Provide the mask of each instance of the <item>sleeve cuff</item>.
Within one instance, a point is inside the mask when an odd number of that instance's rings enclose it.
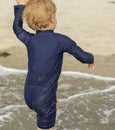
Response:
[[[24,8],[26,6],[24,5],[20,5],[22,4],[18,5],[15,5],[14,8]]]
[[[17,11],[18,12],[22,12],[24,10],[25,6],[26,5],[15,5],[14,8],[14,15],[16,16]]]
[[[14,8],[15,12],[18,10],[23,10],[25,7],[25,5],[15,5]]]

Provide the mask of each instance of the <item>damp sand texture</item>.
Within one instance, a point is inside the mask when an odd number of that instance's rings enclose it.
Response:
[[[115,78],[109,77],[103,77],[101,76],[82,73],[66,71],[63,71],[60,78],[59,83],[57,95],[60,103],[60,108],[57,113],[56,125],[55,126],[54,130],[114,130],[115,126]],[[5,129],[14,130],[35,130],[36,128],[36,114],[32,111],[28,109],[24,101],[23,93],[24,83],[26,75],[26,71],[23,70],[9,69],[1,66],[0,69],[1,71],[0,80],[0,130],[7,130]]]

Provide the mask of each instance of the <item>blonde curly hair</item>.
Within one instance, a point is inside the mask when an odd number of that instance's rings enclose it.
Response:
[[[24,10],[23,13],[22,18],[26,21],[28,25],[32,30],[36,31],[44,29],[48,27],[50,22],[51,22],[53,16],[54,18],[56,11],[56,7],[53,1],[51,0],[30,0],[26,5]]]

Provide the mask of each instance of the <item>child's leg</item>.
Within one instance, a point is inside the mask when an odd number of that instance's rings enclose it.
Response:
[[[58,110],[60,106],[58,100],[56,103],[56,110]]]
[[[60,106],[58,101],[57,100],[56,106],[56,110],[58,110]],[[53,128],[49,128],[51,129],[47,129],[49,130],[53,130]],[[38,128],[37,130],[43,130],[39,128]]]
[[[56,110],[58,110],[60,105],[59,106],[59,102],[57,100],[56,106]],[[51,129],[46,129],[49,130],[53,130],[53,128],[49,128]],[[38,128],[37,130],[43,130],[39,128]]]

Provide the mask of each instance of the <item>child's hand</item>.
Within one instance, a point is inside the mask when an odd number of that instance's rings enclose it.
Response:
[[[93,70],[97,67],[96,66],[95,62],[91,64],[88,64],[88,68],[92,70]]]
[[[16,0],[17,4],[26,5],[26,3],[30,0]]]

